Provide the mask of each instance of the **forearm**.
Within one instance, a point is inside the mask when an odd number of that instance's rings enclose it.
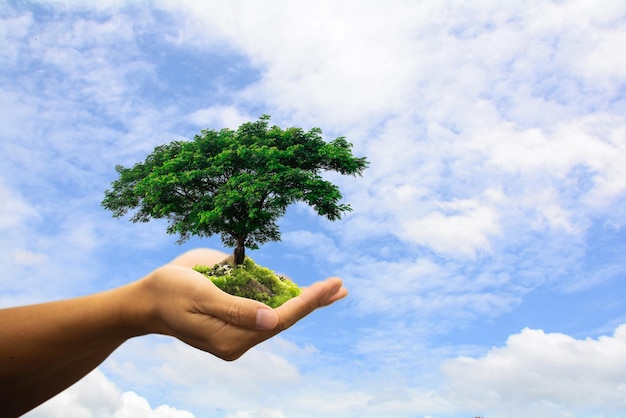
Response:
[[[60,393],[81,379],[102,363],[120,344],[106,344],[99,348],[88,351],[79,358],[72,359],[63,364],[41,370],[27,379],[21,379],[0,388],[0,401],[2,405],[2,417],[18,417],[36,407]]]
[[[128,318],[133,316],[137,284],[132,284],[121,288],[93,295],[62,301],[0,310],[0,402],[8,416],[18,415],[27,411],[71,385],[95,368],[114,350],[126,340],[138,334],[137,330],[128,324]]]

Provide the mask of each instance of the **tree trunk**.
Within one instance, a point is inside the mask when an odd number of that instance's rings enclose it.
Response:
[[[243,242],[238,240],[237,244],[234,250],[234,262],[235,266],[242,264],[245,258],[245,245],[244,247]]]

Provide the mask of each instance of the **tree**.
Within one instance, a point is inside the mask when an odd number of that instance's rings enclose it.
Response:
[[[162,218],[168,219],[167,233],[180,235],[179,244],[193,235],[203,237],[220,233],[223,245],[234,248],[234,265],[240,265],[245,257],[245,248],[257,249],[259,245],[271,241],[279,241],[281,237],[276,221],[284,215],[289,204],[301,201],[313,207],[317,213],[332,221],[340,219],[343,213],[351,210],[350,205],[339,203],[342,196],[337,186],[323,179],[321,175],[324,171],[335,171],[345,175],[360,175],[368,164],[366,157],[354,157],[351,152],[352,144],[340,137],[328,143],[322,139],[322,131],[316,127],[307,132],[295,127],[284,129],[275,126],[269,127],[269,115],[264,115],[258,121],[245,123],[236,130],[204,130],[191,141],[176,141],[156,147],[146,159],[130,168],[116,166],[119,177],[105,193],[103,207],[112,211],[114,217],[124,216],[128,211],[137,209],[130,221],[141,222]]]

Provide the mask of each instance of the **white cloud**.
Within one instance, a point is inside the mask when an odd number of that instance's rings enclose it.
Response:
[[[235,362],[225,362],[207,353],[188,346],[178,341],[159,337],[145,337],[129,341],[113,355],[106,365],[106,371],[125,387],[137,391],[146,391],[155,381],[168,382],[169,389],[166,394],[159,393],[150,395],[163,400],[171,399],[202,410],[209,408],[216,410],[256,410],[260,406],[269,406],[282,396],[281,391],[302,384],[302,376],[294,363],[313,355],[310,347],[298,348],[288,344],[281,344],[279,338],[251,350]]]
[[[242,123],[254,120],[260,115],[256,115],[253,117],[240,113],[240,110],[233,106],[216,105],[203,109],[199,109],[186,116],[189,122],[204,129],[207,128],[218,130],[225,128],[236,130]]]
[[[272,409],[262,409],[258,411],[238,411],[233,414],[227,414],[225,418],[287,418],[281,411]]]
[[[375,417],[388,412],[393,416],[411,415],[416,411],[450,411],[450,405],[435,392],[412,387],[396,388],[397,379],[407,378],[393,370],[386,369],[384,373],[371,373],[365,380],[363,373],[369,366],[360,367],[308,346],[299,346],[280,337],[275,338],[252,350],[235,362],[224,362],[208,354],[172,341],[166,343],[163,338],[144,338],[129,342],[115,353],[105,367],[109,374],[129,388],[143,388],[147,397],[171,404],[182,404],[203,416],[212,417],[305,417],[316,416],[343,417],[353,415],[358,410],[359,416]],[[167,388],[149,394],[150,382],[167,382]]]
[[[100,370],[96,369],[72,387],[24,415],[29,418],[54,418],[58,417],[89,418],[193,418],[194,415],[187,411],[177,409],[163,404],[153,409],[144,398],[131,391],[123,392],[110,381]]]
[[[154,339],[146,338],[138,347],[144,355],[140,369],[124,371],[126,378],[132,381],[135,376],[145,383],[151,380],[168,381],[168,370],[191,376],[191,380],[177,383],[159,397],[176,399],[178,403],[191,404],[211,417],[269,418],[318,416],[339,417],[357,414],[364,417],[391,416],[430,416],[454,417],[463,415],[504,416],[568,417],[573,416],[617,416],[625,406],[623,375],[626,371],[626,324],[617,328],[612,336],[602,336],[596,339],[576,339],[567,335],[527,329],[510,336],[504,346],[491,348],[484,356],[448,358],[445,348],[437,349],[418,344],[409,349],[403,348],[404,356],[396,357],[391,350],[376,366],[354,362],[344,365],[343,372],[352,374],[330,380],[334,366],[325,370],[311,371],[296,385],[287,382],[277,385],[273,373],[268,374],[258,363],[268,352],[242,362],[207,361],[211,356],[205,353],[189,356],[196,349],[179,348],[177,343],[157,346],[157,353],[166,354],[160,359],[166,362],[155,368],[143,349],[153,346]],[[64,416],[104,418],[140,417],[191,418],[193,413],[166,405],[151,407],[146,399],[131,391],[123,392],[97,369],[72,388],[26,415],[32,418],[50,418]],[[237,377],[237,385],[223,379],[223,369],[234,369],[236,374],[251,366],[258,370]],[[264,391],[260,385],[253,400],[239,386],[251,387],[264,384],[270,384],[271,390]],[[278,346],[270,343],[267,349],[275,355],[286,346],[279,338]],[[409,353],[417,360],[413,363],[406,363]],[[403,364],[403,371],[392,366],[399,361]],[[440,361],[441,374],[433,373]],[[205,380],[198,380],[192,376],[204,374]],[[293,352],[294,346],[287,342],[287,351]],[[232,398],[232,402],[225,402],[224,396]],[[421,376],[413,375],[420,370]],[[258,348],[252,351],[266,351]]]
[[[469,200],[460,201],[444,202],[438,205],[443,211],[432,212],[420,218],[406,222],[399,236],[407,240],[432,248],[435,252],[447,255],[456,255],[467,256],[474,259],[477,251],[491,252],[489,242],[491,237],[500,233],[496,211],[491,207],[482,205],[477,202]]]
[[[12,16],[4,19],[3,24],[0,28],[0,45],[4,46],[0,50],[0,56],[5,63],[15,63],[19,56],[19,49],[17,41],[25,36],[28,32],[29,28],[32,24],[33,20],[30,14],[23,14],[19,16]]]
[[[152,409],[147,401],[133,392],[126,392],[122,394],[123,406],[115,412],[113,418],[192,418],[195,416],[187,411],[179,410],[166,405],[160,405],[153,409]]]
[[[316,233],[306,230],[299,230],[295,231],[290,231],[282,235],[283,240],[286,244],[290,245],[297,249],[304,250],[315,255],[319,262],[336,264],[344,260],[344,254],[337,246],[333,239],[322,233]]]
[[[441,367],[449,385],[449,398],[462,407],[484,412],[484,416],[530,416],[542,417],[565,416],[615,416],[626,407],[626,385],[624,381],[626,370],[626,325],[620,325],[611,336],[580,340],[560,333],[546,333],[541,330],[526,329],[509,337],[505,346],[493,348],[481,358],[462,357],[445,362]]]
[[[1,176],[0,178],[0,229],[8,229],[20,226],[28,220],[40,218],[38,211],[34,208],[17,192],[9,188],[4,185]]]
[[[49,262],[49,258],[46,254],[42,253],[38,253],[28,250],[18,248],[12,252],[12,257],[13,261],[17,264],[32,265],[40,265]]]
[[[0,135],[0,152],[5,157],[0,167],[0,227],[4,231],[0,240],[0,263],[6,278],[5,282],[13,291],[9,297],[0,296],[2,305],[60,297],[102,288],[110,278],[101,279],[98,275],[106,270],[100,251],[106,242],[139,249],[157,246],[172,239],[164,237],[162,224],[154,223],[149,226],[131,226],[126,220],[114,221],[100,206],[103,193],[113,178],[115,164],[133,160],[156,143],[163,142],[172,122],[167,116],[172,107],[162,106],[156,108],[145,106],[137,92],[141,90],[142,82],[152,77],[151,66],[139,54],[136,42],[140,32],[151,20],[149,14],[108,13],[106,6],[99,11],[89,8],[75,17],[69,13],[52,13],[47,20],[25,11],[20,19],[9,18],[2,44],[12,48],[19,59],[3,67],[0,104],[3,129]],[[64,5],[57,4],[37,11],[44,14],[56,7],[63,9]]]

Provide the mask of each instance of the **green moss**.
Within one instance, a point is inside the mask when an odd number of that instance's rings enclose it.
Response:
[[[230,294],[257,300],[274,308],[279,306],[288,300],[300,294],[301,290],[298,285],[285,277],[277,275],[269,269],[258,265],[247,256],[241,265],[234,267],[226,263],[217,264],[211,267],[200,265],[195,266],[194,269],[209,278],[220,289]]]

